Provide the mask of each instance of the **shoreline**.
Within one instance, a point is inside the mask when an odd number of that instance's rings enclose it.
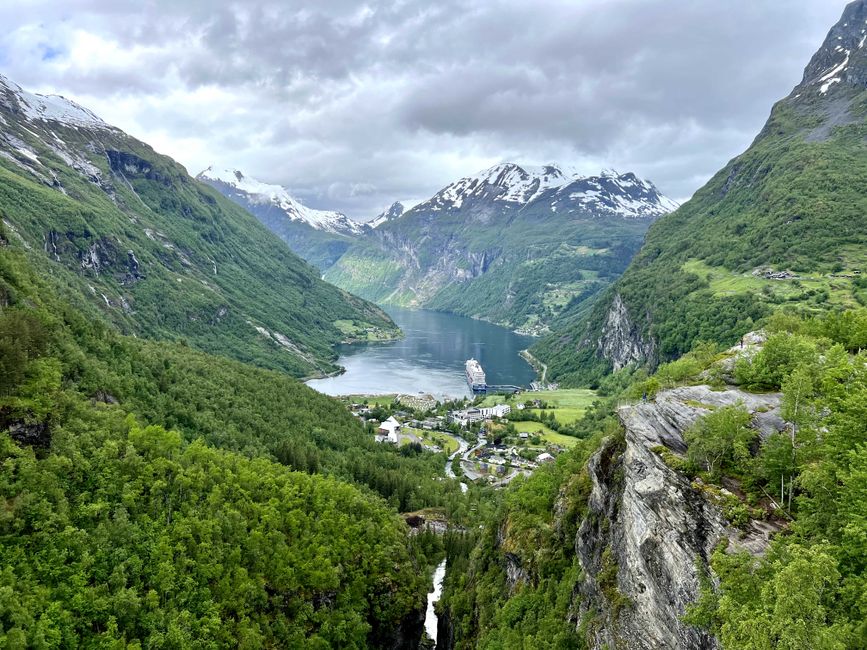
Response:
[[[538,381],[544,385],[546,381],[547,369],[547,364],[545,364],[536,358],[527,348],[519,352],[519,356],[529,363],[536,373]],[[541,377],[538,375],[541,367]]]

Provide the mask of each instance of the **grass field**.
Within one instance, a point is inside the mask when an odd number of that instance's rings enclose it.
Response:
[[[798,274],[798,280],[775,280],[755,276],[750,273],[735,273],[723,267],[715,267],[707,265],[701,260],[691,259],[682,265],[682,270],[708,280],[711,289],[717,297],[749,293],[763,295],[769,298],[775,296],[784,300],[792,300],[807,301],[810,291],[827,291],[829,304],[853,308],[858,306],[853,294],[853,285],[850,278],[836,277],[820,273]],[[840,274],[851,273],[851,270],[843,270]]]
[[[350,404],[355,403],[362,403],[367,402],[368,406],[372,407],[378,404],[383,407],[392,407],[396,395],[392,394],[384,395],[366,395],[356,394],[352,395],[341,396],[340,399],[345,402]]]
[[[554,407],[555,416],[560,423],[568,424],[576,421],[583,417],[585,411],[597,398],[595,391],[587,389],[562,389],[564,390],[545,391],[538,394],[541,399]],[[531,410],[538,415],[543,411],[536,409]]]
[[[402,431],[416,436],[422,440],[423,444],[433,444],[437,445],[449,455],[459,449],[459,444],[453,436],[439,432],[434,432],[415,428],[405,427]],[[401,441],[401,446],[410,442],[404,437]]]
[[[578,439],[570,436],[565,436],[554,431],[545,425],[534,421],[513,422],[518,432],[525,432],[531,434],[535,434],[541,431],[541,436],[545,441],[568,448],[574,446],[578,443]]]

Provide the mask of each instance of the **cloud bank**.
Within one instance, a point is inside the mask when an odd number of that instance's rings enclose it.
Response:
[[[0,71],[27,89],[66,95],[196,172],[211,164],[236,167],[265,181],[282,184],[311,207],[341,210],[358,219],[369,219],[394,200],[421,201],[455,179],[504,160],[534,164],[559,161],[591,174],[606,166],[634,172],[655,182],[669,196],[684,200],[728,160],[746,147],[764,123],[773,102],[789,93],[846,2],[834,0],[536,0],[455,1],[395,0],[389,2],[229,0],[27,0],[0,6]]]

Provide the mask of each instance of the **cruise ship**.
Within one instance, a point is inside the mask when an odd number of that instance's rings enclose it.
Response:
[[[466,361],[465,367],[467,383],[473,392],[483,392],[487,390],[486,376],[479,362],[473,358]]]

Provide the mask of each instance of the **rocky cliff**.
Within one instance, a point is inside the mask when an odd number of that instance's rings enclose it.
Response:
[[[645,337],[631,315],[620,295],[616,293],[607,313],[603,330],[597,342],[597,355],[610,360],[615,371],[622,369],[631,363],[652,359],[655,357],[655,343],[653,339]]]
[[[680,621],[688,605],[698,599],[701,573],[707,573],[710,554],[723,538],[729,540],[731,549],[745,549],[760,555],[776,528],[767,522],[751,521],[745,531],[732,526],[726,520],[723,506],[728,490],[709,489],[698,480],[692,481],[666,464],[666,454],[681,455],[687,450],[683,435],[700,417],[717,408],[740,404],[753,414],[753,425],[765,435],[784,426],[779,416],[779,394],[754,395],[732,387],[725,390],[713,390],[707,386],[680,387],[658,394],[656,401],[621,407],[618,413],[626,435],[621,443],[609,439],[590,460],[589,469],[593,483],[589,516],[584,519],[574,545],[585,579],[579,584],[580,598],[579,620],[584,621],[594,649],[608,648],[693,650],[717,648],[716,640],[705,633]]]

